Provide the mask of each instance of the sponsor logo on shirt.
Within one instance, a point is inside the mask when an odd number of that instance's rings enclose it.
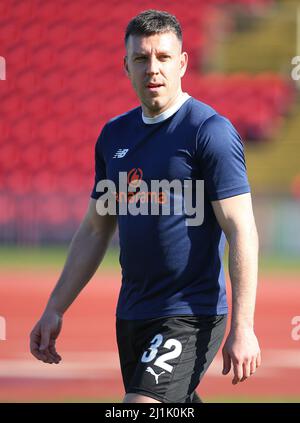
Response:
[[[123,202],[143,202],[141,203],[155,202],[159,204],[164,204],[167,200],[166,196],[164,192],[153,192],[142,189],[143,182],[143,172],[141,168],[132,168],[127,174],[127,190],[125,191],[114,192],[115,198],[118,203]],[[139,192],[136,188],[140,188]]]
[[[114,181],[107,179],[102,179],[97,183],[96,192],[102,193],[97,200],[96,209],[99,215],[125,215],[129,214],[135,216],[140,214],[156,216],[161,215],[165,216],[170,215],[184,215],[186,218],[184,223],[188,226],[198,226],[203,223],[204,215],[204,180],[186,180],[182,181],[177,179],[170,181],[166,179],[145,181],[143,178],[143,169],[136,167],[127,171],[120,171],[117,186]],[[123,156],[127,153],[128,149],[122,149],[117,151],[118,157]]]

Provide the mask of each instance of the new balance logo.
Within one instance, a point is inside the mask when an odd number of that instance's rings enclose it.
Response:
[[[130,149],[118,149],[114,156],[112,157],[115,158],[122,158],[126,155],[129,150]]]
[[[158,384],[158,377],[164,373],[166,372],[164,371],[159,374],[156,374],[152,368],[151,367],[147,367],[146,372],[148,372],[152,374],[155,378],[156,384]]]

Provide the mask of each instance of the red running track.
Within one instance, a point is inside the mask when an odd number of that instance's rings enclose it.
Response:
[[[2,273],[0,291],[1,304],[0,315],[5,317],[7,326],[6,341],[0,341],[0,401],[26,402],[43,401],[89,401],[103,399],[110,402],[122,399],[123,391],[115,339],[115,309],[119,287],[120,273],[105,273],[100,270],[65,315],[63,329],[57,344],[58,351],[63,357],[63,361],[58,365],[45,364],[34,359],[29,353],[29,333],[42,311],[58,275],[53,272],[39,272],[19,271]],[[263,361],[262,365],[255,375],[248,380],[236,386],[231,385],[231,376],[221,375],[222,363],[220,352],[208,371],[198,390],[202,398],[230,397],[233,401],[239,397],[251,399],[276,397],[286,399],[291,397],[300,399],[300,341],[293,340],[291,335],[293,327],[291,321],[294,316],[300,316],[300,282],[298,277],[276,277],[261,279],[258,294],[256,320],[256,331],[261,344]]]

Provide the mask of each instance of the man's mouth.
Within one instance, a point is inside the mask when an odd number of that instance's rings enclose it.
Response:
[[[163,86],[163,84],[155,83],[149,83],[148,85],[147,83],[147,88],[152,89],[158,88]]]

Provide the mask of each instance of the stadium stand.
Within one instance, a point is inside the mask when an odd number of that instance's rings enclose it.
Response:
[[[7,80],[1,84],[0,123],[0,239],[28,240],[34,242],[51,236],[51,228],[63,225],[65,238],[69,237],[84,211],[93,181],[94,145],[102,125],[110,118],[139,104],[122,69],[122,59],[124,54],[123,37],[124,29],[129,19],[140,11],[154,6],[152,1],[144,0],[134,2],[100,1],[45,2],[37,0],[25,2],[0,2],[0,52],[7,60]],[[246,73],[232,75],[212,74],[204,75],[201,71],[206,56],[213,47],[213,40],[209,37],[211,25],[217,25],[220,8],[231,7],[233,2],[228,0],[214,0],[208,3],[203,0],[187,0],[180,2],[166,0],[157,3],[156,7],[170,11],[180,18],[183,27],[185,49],[190,53],[189,70],[183,84],[185,91],[209,104],[231,119],[247,142],[269,139],[279,126],[283,115],[288,112],[294,97],[294,88],[285,81],[282,76],[272,73],[259,74],[254,77]],[[249,12],[265,10],[274,3],[270,0],[239,0],[235,3]],[[31,236],[25,230],[31,227]]]

